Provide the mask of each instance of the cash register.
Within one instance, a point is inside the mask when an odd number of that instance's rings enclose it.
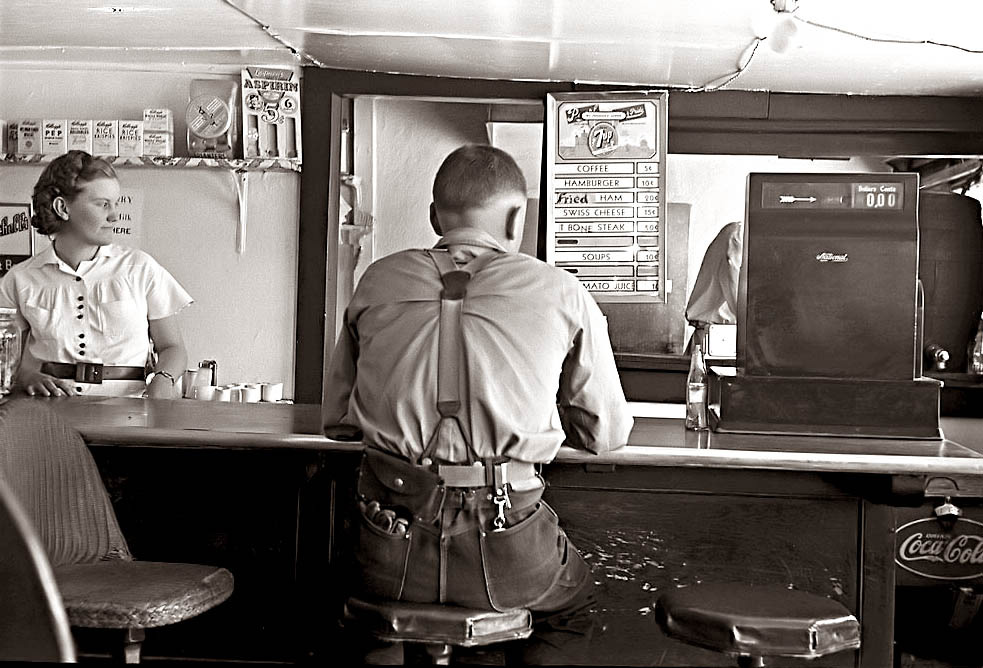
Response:
[[[712,367],[709,376],[710,427],[718,432],[773,433],[859,437],[938,439],[940,381],[922,376],[920,293],[918,278],[918,175],[904,173],[751,173],[748,178],[743,257],[739,286],[736,364],[731,367]]]

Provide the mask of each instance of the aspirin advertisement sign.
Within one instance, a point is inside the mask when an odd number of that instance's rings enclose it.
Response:
[[[896,563],[906,570],[926,578],[942,580],[967,580],[983,577],[983,523],[965,518],[957,520],[949,530],[945,530],[940,522],[935,517],[911,521],[896,529]]]

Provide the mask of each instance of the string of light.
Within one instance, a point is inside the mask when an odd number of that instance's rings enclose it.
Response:
[[[776,11],[776,15],[785,17],[796,22],[871,42],[901,44],[928,45],[958,50],[966,53],[977,54],[983,53],[983,49],[974,49],[956,44],[928,39],[910,39],[878,37],[863,34],[839,27],[821,23],[797,16],[798,7],[789,11]],[[758,48],[762,42],[768,39],[776,39],[776,45],[773,50],[780,53],[787,49],[791,35],[782,35],[783,41],[780,49],[778,43],[779,35],[775,34],[764,37],[756,37],[743,51],[735,71],[726,74],[700,86],[695,86],[685,89],[688,92],[710,92],[718,90],[731,83],[745,71],[751,63]]]

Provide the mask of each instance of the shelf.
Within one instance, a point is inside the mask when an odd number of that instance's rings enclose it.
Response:
[[[227,159],[215,158],[184,157],[106,157],[114,167],[186,168],[195,169],[203,168],[210,169],[225,169],[235,171],[301,171],[301,164],[297,159],[275,158]],[[0,154],[0,164],[47,164],[58,156],[52,155],[28,155]]]

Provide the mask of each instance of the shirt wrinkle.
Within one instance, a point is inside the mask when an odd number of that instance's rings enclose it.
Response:
[[[486,247],[498,246],[503,255],[481,269],[469,285],[462,312],[470,402],[462,418],[472,435],[476,457],[504,457],[538,463],[551,461],[565,438],[557,400],[572,421],[570,444],[598,453],[625,445],[632,422],[617,373],[604,319],[591,297],[573,275],[527,256],[507,252],[482,230],[459,228],[437,242],[438,249],[476,240]],[[361,428],[366,443],[416,460],[438,428],[440,416],[436,409],[436,365],[441,283],[439,273],[425,250],[401,251],[375,262],[363,276],[346,311],[345,322],[329,366],[323,414],[325,425],[346,424]],[[458,441],[449,431],[436,456],[456,461],[461,457]]]

